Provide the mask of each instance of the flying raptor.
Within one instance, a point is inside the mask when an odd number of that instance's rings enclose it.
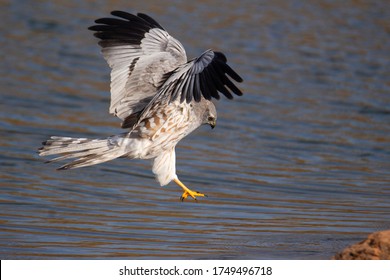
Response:
[[[241,96],[243,94],[232,81],[242,82],[242,78],[227,64],[227,59],[223,53],[210,50],[206,51],[198,57],[187,61],[186,53],[181,43],[170,35],[163,27],[148,15],[140,13],[136,15],[121,11],[112,11],[112,17],[96,19],[95,24],[89,28],[99,40],[103,55],[111,69],[111,102],[109,112],[122,120],[122,127],[126,132],[103,139],[92,139],[51,136],[39,150],[39,156],[59,155],[48,162],[71,159],[75,160],[60,167],[60,170],[90,166],[122,157],[130,158],[153,159],[153,172],[162,187],[173,181],[185,191],[180,198],[183,200],[190,196],[194,199],[205,195],[187,188],[179,179],[176,173],[176,164],[175,147],[179,141],[204,123],[214,128],[216,124],[217,116],[216,108],[210,99],[219,99],[221,93],[229,99],[233,99],[233,94]]]

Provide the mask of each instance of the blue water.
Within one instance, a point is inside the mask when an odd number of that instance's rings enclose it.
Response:
[[[219,2],[165,1],[165,7],[158,1],[116,1],[114,6],[106,1],[10,1],[1,4],[0,44],[2,52],[0,110],[1,140],[0,151],[0,257],[4,259],[123,258],[148,259],[328,259],[344,247],[361,239],[371,232],[390,228],[390,43],[389,28],[390,8],[386,0],[367,4],[354,1],[318,1],[314,3],[262,1]],[[176,151],[178,176],[191,188],[209,195],[197,203],[190,201],[180,203],[181,190],[173,184],[162,188],[154,181],[149,161],[119,159],[105,164],[63,172],[56,171],[57,164],[48,165],[35,153],[40,144],[51,135],[98,138],[122,132],[119,120],[108,114],[109,96],[109,69],[99,52],[96,40],[87,29],[97,17],[107,16],[114,9],[149,13],[186,47],[188,57],[194,57],[209,48],[224,51],[230,64],[246,80],[240,86],[245,95],[232,101],[222,99],[216,103],[219,115],[217,129],[203,127],[179,143]]]

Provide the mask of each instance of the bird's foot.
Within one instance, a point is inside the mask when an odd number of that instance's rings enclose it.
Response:
[[[187,189],[188,190],[185,190],[180,199],[182,200],[180,201],[184,201],[188,196],[191,196],[196,202],[197,200],[197,196],[203,197],[207,196],[205,194],[198,192]]]
[[[193,191],[188,188],[177,178],[173,180],[175,181],[174,182],[180,186],[184,191],[184,192],[181,197],[181,201],[183,201],[189,196],[191,196],[196,202],[197,200],[196,196],[202,197],[206,197],[208,196],[204,194],[196,191]]]

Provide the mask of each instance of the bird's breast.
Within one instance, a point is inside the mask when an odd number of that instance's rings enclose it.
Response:
[[[172,103],[159,106],[158,108],[152,108],[152,110],[134,129],[131,134],[131,137],[136,137],[145,140],[148,144],[144,151],[142,158],[150,158],[158,156],[164,150],[172,149],[178,142],[192,131],[193,125],[190,106],[184,102],[183,103],[177,102],[172,102]]]

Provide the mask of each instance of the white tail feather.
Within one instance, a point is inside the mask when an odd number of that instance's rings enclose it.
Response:
[[[53,136],[48,140],[42,143],[44,145],[39,150],[39,156],[57,155],[61,155],[47,162],[54,162],[62,160],[76,158],[76,160],[70,163],[64,165],[57,169],[62,170],[93,165],[111,160],[122,156],[127,153],[122,144],[124,138],[124,134],[122,135],[117,135],[109,137],[105,139],[95,139],[79,138],[61,137]]]

